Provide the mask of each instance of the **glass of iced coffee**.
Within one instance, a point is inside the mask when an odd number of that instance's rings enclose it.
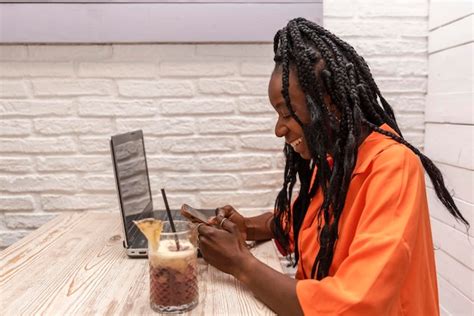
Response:
[[[161,234],[157,243],[149,243],[148,251],[150,280],[150,304],[152,309],[158,312],[165,313],[174,313],[188,311],[195,307],[198,303],[197,256],[197,249],[195,244],[193,244],[193,233],[192,224],[186,221],[174,221],[175,228],[176,232],[173,232],[169,222],[163,222]]]

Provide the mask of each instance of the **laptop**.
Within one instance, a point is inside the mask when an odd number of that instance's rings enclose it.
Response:
[[[150,185],[143,134],[142,130],[138,130],[122,134],[112,136],[110,142],[112,159],[119,203],[124,237],[123,245],[129,257],[147,257],[148,244],[146,239],[133,222],[144,218],[154,218],[164,220],[168,220],[166,210],[154,210]],[[185,220],[177,208],[170,210],[174,220]],[[201,210],[210,217],[214,215],[214,210]]]

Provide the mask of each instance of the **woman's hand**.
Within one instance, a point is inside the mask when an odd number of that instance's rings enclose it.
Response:
[[[221,220],[224,218],[226,218],[236,224],[241,236],[243,242],[247,237],[247,230],[246,221],[244,217],[230,205],[225,205],[227,206],[221,207],[216,209],[216,217],[211,219],[211,223],[215,225],[219,225]]]
[[[206,225],[199,225],[198,228],[199,247],[202,255],[207,262],[223,272],[236,276],[239,271],[239,267],[246,260],[250,260],[253,256],[247,248],[240,232],[240,230],[236,223],[225,217],[218,215],[215,219],[219,227],[215,227]],[[236,214],[241,215],[236,212]]]

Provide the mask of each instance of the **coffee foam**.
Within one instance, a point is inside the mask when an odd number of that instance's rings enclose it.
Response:
[[[154,267],[166,267],[174,269],[179,271],[183,273],[190,264],[195,264],[197,257],[197,250],[195,246],[190,242],[186,240],[179,240],[180,249],[178,252],[176,249],[176,241],[173,239],[160,240],[157,251],[153,251],[149,256],[151,265]]]

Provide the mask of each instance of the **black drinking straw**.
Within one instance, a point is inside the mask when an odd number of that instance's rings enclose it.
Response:
[[[162,188],[161,191],[165,206],[170,224],[171,228],[174,233],[176,233],[176,229],[174,223],[169,206],[164,188]],[[175,235],[175,239],[176,245],[178,252],[180,249],[180,247],[178,237],[179,236]]]

